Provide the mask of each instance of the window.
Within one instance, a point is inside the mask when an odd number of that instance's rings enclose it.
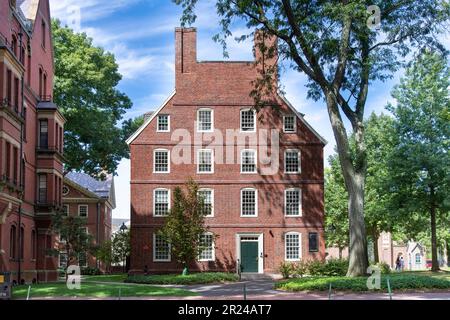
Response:
[[[213,127],[213,111],[210,109],[199,109],[198,112],[197,116],[198,130],[200,132],[211,132],[214,130]]]
[[[16,226],[12,225],[10,229],[10,249],[9,256],[10,254],[10,259],[15,259],[16,257],[16,239],[17,235],[16,233],[17,231]]]
[[[87,257],[87,253],[85,252],[81,252],[80,254],[79,252],[78,258],[79,266],[82,267],[87,267],[88,260]]]
[[[62,190],[62,194],[63,196],[67,196],[69,194],[70,190],[68,186],[64,185]]]
[[[25,107],[24,106],[23,111],[23,141],[27,142],[27,108]]]
[[[241,110],[241,131],[250,132],[252,132],[256,130],[256,114],[254,110],[252,109],[247,109],[245,110]]]
[[[60,252],[59,255],[59,268],[64,269],[68,266],[67,265],[68,256],[66,252]]]
[[[7,102],[10,107],[12,104],[12,72],[13,71],[9,70],[7,72]]]
[[[299,261],[301,258],[301,243],[300,234],[298,233],[293,232],[291,233],[287,233],[285,236],[285,260],[288,261]]]
[[[19,183],[18,178],[19,180],[19,172],[18,174],[19,168],[19,150],[17,147],[13,147],[13,183],[16,185],[20,184]]]
[[[34,230],[32,230],[31,235],[31,246],[32,260],[36,260],[36,246],[37,242],[36,235],[36,231]]]
[[[42,97],[43,93],[42,94],[43,90],[43,72],[42,68],[39,68],[39,97]]]
[[[200,173],[213,173],[214,169],[213,168],[213,155],[212,150],[207,149],[203,149],[198,151],[198,163],[197,172]]]
[[[283,124],[284,132],[287,133],[292,133],[296,132],[296,117],[293,115],[283,116]]]
[[[42,46],[44,49],[46,46],[46,24],[44,20],[43,19],[41,24],[42,26],[42,31],[41,29],[42,35],[42,40],[41,38]]]
[[[319,242],[318,233],[309,233],[309,252],[318,252],[319,244]]]
[[[88,205],[79,205],[78,210],[78,215],[81,217],[88,217]]]
[[[39,123],[39,147],[44,148],[48,148],[48,120],[40,120]]]
[[[11,45],[11,49],[16,57],[17,57],[17,39],[15,35],[12,36]]]
[[[63,214],[64,216],[68,216],[70,211],[70,209],[69,204],[68,206],[67,204],[63,206]]]
[[[170,209],[170,194],[169,190],[165,189],[158,189],[154,190],[154,216],[167,216]]]
[[[285,173],[300,173],[300,152],[297,150],[287,150],[285,153]]]
[[[155,150],[154,155],[154,172],[157,173],[169,173],[170,171],[170,166],[169,162],[170,156],[170,152],[167,150]]]
[[[38,199],[39,203],[43,204],[47,202],[47,175],[45,174],[39,174],[38,179]]]
[[[415,256],[415,263],[417,264],[421,264],[421,257],[420,253],[416,253]]]
[[[257,215],[257,190],[253,189],[245,189],[241,190],[241,216],[244,217],[256,217]]]
[[[200,189],[198,192],[199,197],[203,200],[203,212],[204,216],[209,217],[210,217],[214,216],[213,207],[214,199],[213,190],[211,189]]]
[[[159,115],[158,118],[157,131],[160,132],[169,132],[170,130],[170,116],[168,115]]]
[[[257,166],[256,161],[257,163],[257,158],[256,151],[254,150],[243,150],[241,153],[241,173],[256,173],[257,171]]]
[[[301,206],[301,191],[298,189],[289,189],[285,191],[285,215],[288,216],[300,216],[302,215]]]
[[[171,260],[171,251],[170,244],[160,235],[154,234],[153,237],[153,254],[154,262],[170,262]]]
[[[11,177],[11,144],[8,142],[6,142],[6,178],[8,182]]]
[[[14,79],[14,108],[16,112],[19,112],[19,83],[20,83],[18,78],[16,76]]]
[[[199,243],[200,251],[198,260],[201,261],[215,261],[214,237],[212,233],[206,233],[202,235],[201,234]]]
[[[24,245],[25,230],[22,226],[20,229],[19,238],[20,248],[19,257],[22,261],[24,258],[24,250],[25,252]]]

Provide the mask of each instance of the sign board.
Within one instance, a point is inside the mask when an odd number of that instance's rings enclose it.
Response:
[[[5,283],[5,279],[4,275],[0,275],[0,284],[1,284]]]

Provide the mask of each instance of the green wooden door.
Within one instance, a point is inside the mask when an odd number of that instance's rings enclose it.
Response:
[[[241,260],[242,272],[247,273],[258,273],[259,269],[258,266],[259,262],[258,253],[258,242],[254,241],[252,242],[241,242]]]

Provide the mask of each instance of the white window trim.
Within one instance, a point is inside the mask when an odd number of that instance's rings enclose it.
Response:
[[[301,151],[298,149],[286,149],[284,153],[284,173],[287,174],[301,174]],[[287,153],[289,153],[290,152],[297,152],[298,158],[298,171],[292,172],[288,172],[287,169]]]
[[[288,232],[284,234],[284,238],[285,256],[285,261],[293,262],[297,262],[302,260],[302,234],[298,232]],[[287,242],[286,244],[287,236],[289,235],[298,235],[299,237],[299,258],[297,259],[288,259],[287,256]]]
[[[242,188],[240,194],[240,217],[245,218],[257,218],[258,216],[258,190],[254,188]],[[255,215],[243,215],[243,192],[246,191],[255,191]]]
[[[292,134],[297,133],[297,116],[294,114],[290,114],[292,115],[284,115],[283,118],[283,132],[288,134]],[[294,127],[293,131],[286,131],[285,123],[285,119],[288,117],[293,117],[294,119]]]
[[[241,149],[240,162],[240,173],[243,174],[256,174],[258,171],[258,163],[257,150],[253,149],[243,149],[242,151]],[[244,152],[247,152],[250,151],[254,153],[255,159],[255,171],[251,172],[245,172],[241,169],[243,169],[243,156]]]
[[[153,217],[158,218],[163,218],[168,216],[168,214],[164,215],[156,215],[156,192],[159,191],[167,191],[168,193],[168,209],[170,212],[171,208],[171,190],[166,188],[157,188],[153,190]]]
[[[153,153],[153,173],[156,174],[165,174],[170,173],[171,169],[171,154],[170,150],[166,149],[155,149]],[[167,152],[168,156],[168,166],[167,171],[156,171],[156,153],[159,152]]]
[[[286,218],[297,217],[302,217],[302,189],[298,188],[289,188],[285,190],[284,195],[284,214]],[[299,191],[299,211],[297,215],[287,215],[287,193],[290,191]]]
[[[167,259],[156,259],[156,238],[157,234],[155,233],[153,233],[153,262],[171,262],[171,247],[170,243],[168,244],[169,248],[169,258]]]
[[[215,161],[214,157],[214,153],[213,149],[199,149],[197,152],[197,174],[214,174],[215,169],[214,166]],[[202,171],[202,172],[198,169],[200,169],[200,153],[205,152],[205,151],[211,153],[211,171],[207,172]]]
[[[214,234],[211,232],[207,232],[203,234],[206,235],[211,235],[212,237],[212,258],[210,259],[200,259],[200,253],[199,256],[197,259],[198,262],[209,262],[214,261],[216,260],[215,251],[215,247]]]
[[[67,252],[65,251],[63,251],[59,253],[58,258],[58,266],[59,268],[63,268],[65,266],[61,266],[61,255],[65,255],[63,254],[67,255]],[[68,260],[68,257],[67,258]]]
[[[78,261],[79,267],[85,268],[88,267],[89,263],[89,256],[87,252],[82,252],[84,253],[79,253],[78,256]],[[80,260],[79,255],[81,254],[85,254],[86,259],[85,260],[85,264],[81,265],[80,262]]]
[[[157,117],[157,132],[170,132],[171,130],[171,118],[169,114],[159,114]],[[167,116],[168,118],[168,129],[166,130],[160,130],[159,127],[159,120],[161,116]]]
[[[197,132],[204,133],[210,133],[214,132],[215,128],[214,123],[214,110],[210,108],[199,108],[197,111],[196,127],[197,131]],[[209,130],[200,130],[200,121],[199,117],[200,111],[210,111],[211,113],[211,129]]]
[[[69,204],[65,204],[64,203],[63,208],[67,208],[67,216],[70,216],[70,205]]]
[[[197,191],[211,191],[211,200],[212,204],[211,215],[206,215],[203,217],[208,218],[214,217],[215,200],[214,197],[214,189],[210,188],[201,188]]]
[[[80,204],[82,205],[78,205],[78,216],[81,217],[85,218],[89,217],[89,206],[84,204]],[[81,216],[80,213],[80,208],[82,207],[86,207],[86,216]]]
[[[240,133],[254,133],[257,131],[257,127],[256,112],[254,109],[250,108],[245,108],[247,109],[241,109],[240,112]],[[242,128],[242,112],[252,111],[254,116],[253,118],[254,122],[254,129],[252,130],[248,130],[244,131]]]

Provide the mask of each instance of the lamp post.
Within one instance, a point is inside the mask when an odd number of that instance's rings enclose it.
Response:
[[[120,228],[120,231],[123,236],[124,234],[128,229],[128,228],[125,224],[125,222],[123,222]],[[126,270],[126,257],[124,252],[123,254],[123,270],[124,274]]]

